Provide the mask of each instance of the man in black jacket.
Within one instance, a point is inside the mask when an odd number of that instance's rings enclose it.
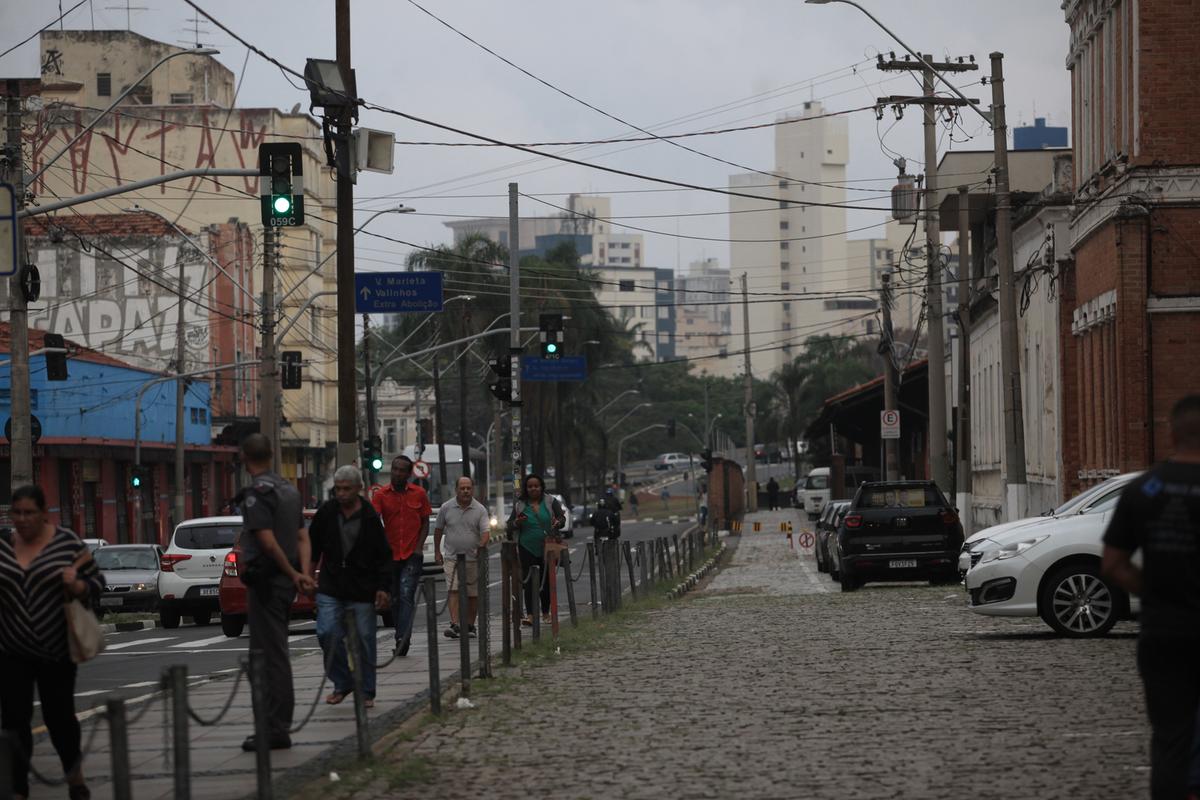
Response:
[[[334,498],[321,504],[308,530],[312,545],[312,563],[319,565],[319,580],[317,588],[317,636],[323,650],[333,690],[325,699],[330,705],[341,703],[354,689],[347,656],[345,618],[348,612],[354,616],[358,637],[358,655],[354,662],[362,666],[362,685],[366,707],[372,707],[376,689],[376,612],[388,607],[388,589],[391,579],[392,557],[381,519],[373,507],[361,497],[363,486],[361,474],[355,466],[338,467],[334,477]]]

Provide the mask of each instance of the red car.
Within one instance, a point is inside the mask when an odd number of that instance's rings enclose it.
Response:
[[[247,617],[246,588],[238,576],[238,560],[240,556],[240,548],[236,543],[226,556],[219,584],[219,604],[222,632],[229,637],[238,637],[243,632]],[[297,594],[293,600],[290,616],[302,618],[315,618],[316,609],[315,598]],[[316,512],[312,509],[303,511],[306,523],[310,522]]]

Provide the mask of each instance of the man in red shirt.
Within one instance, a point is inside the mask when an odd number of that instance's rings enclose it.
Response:
[[[413,468],[413,461],[404,455],[394,458],[391,467],[391,483],[374,494],[372,504],[381,517],[392,553],[393,563],[393,581],[391,597],[395,629],[396,652],[398,656],[407,656],[415,611],[415,596],[422,573],[424,544],[428,535],[428,519],[432,512],[427,493],[418,485],[409,482]]]

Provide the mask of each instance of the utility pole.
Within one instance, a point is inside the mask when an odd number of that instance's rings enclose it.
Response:
[[[920,97],[881,97],[877,102],[882,105],[920,105],[923,109],[925,183],[923,195],[926,235],[926,296],[928,324],[928,382],[929,454],[933,479],[940,488],[949,489],[951,478],[947,449],[946,381],[945,368],[946,357],[943,312],[943,270],[940,249],[940,226],[937,207],[937,110],[939,106],[964,106],[969,104],[967,100],[960,98],[939,97],[935,95],[936,72],[962,72],[978,69],[974,62],[958,61],[934,62],[931,55],[926,54],[919,60],[900,60],[880,61],[876,66],[883,71],[921,71],[923,91]]]
[[[374,395],[371,369],[370,348],[371,337],[370,332],[370,315],[365,312],[362,316],[364,330],[363,347],[364,364],[365,398],[367,421],[366,438],[370,439],[375,436],[376,428]],[[368,485],[373,485],[375,480],[375,473],[373,467],[369,464],[364,464],[364,470],[368,477]]]
[[[462,463],[461,476],[471,477],[471,463],[469,453],[468,411],[467,404],[468,397],[467,384],[468,351],[471,343],[464,343],[460,350],[459,361],[459,434]],[[465,325],[464,330],[470,330],[470,311],[468,302],[465,314]]]
[[[279,392],[278,367],[276,356],[274,306],[276,264],[278,256],[278,243],[281,233],[277,228],[265,227],[264,234],[263,287],[262,362],[259,369],[260,381],[260,400],[259,404],[260,430],[272,441],[273,455],[273,470],[278,472],[281,465],[281,446],[279,440],[278,396]]]
[[[184,486],[186,477],[185,468],[185,393],[188,381],[183,375],[187,371],[185,361],[186,350],[185,345],[184,313],[185,293],[185,261],[182,248],[177,255],[178,261],[175,368],[179,376],[176,382],[174,476],[174,489],[173,498],[174,524],[178,526],[186,517],[186,506]]]
[[[32,451],[31,408],[27,303],[20,285],[20,263],[9,283],[11,351],[10,355],[11,395],[11,488],[34,483]],[[8,79],[6,90],[6,122],[8,181],[13,186],[18,212],[25,207],[24,170],[21,137],[22,108],[21,80]],[[20,221],[14,227],[18,262],[24,261],[24,246]]]
[[[990,55],[996,189],[996,213],[997,263],[999,275],[999,306],[1001,349],[1001,373],[1003,377],[1003,410],[1005,441],[1006,513],[1008,521],[1023,518],[1027,512],[1027,486],[1021,374],[1020,369],[1012,244],[1011,215],[1002,53],[993,51]]]
[[[495,405],[493,425],[495,433],[493,447],[494,451],[493,464],[489,469],[494,469],[494,477],[496,496],[493,506],[498,519],[505,520],[503,473],[502,443],[503,439],[502,424],[502,404],[498,402]]]
[[[964,531],[968,534],[972,488],[970,419],[970,285],[971,263],[970,249],[969,188],[965,186],[958,186],[958,225],[959,247],[958,302],[959,342],[958,416],[956,425],[957,473],[957,507],[964,526]]]
[[[523,456],[521,444],[521,337],[519,262],[519,251],[518,184],[512,181],[509,185],[509,249],[510,295],[509,299],[510,329],[510,383],[511,387],[510,402],[510,448],[513,467],[513,480],[514,500],[519,497],[523,473]]]
[[[743,315],[744,361],[744,406],[746,441],[746,512],[757,511],[757,491],[756,468],[754,449],[754,418],[756,411],[753,399],[753,382],[751,361],[748,298],[747,273],[743,272],[741,276]]]
[[[897,389],[898,377],[896,368],[892,319],[892,310],[891,271],[881,274],[880,302],[883,320],[880,351],[884,358],[884,411],[898,411]],[[887,438],[883,440],[884,446],[885,479],[889,481],[899,480],[898,451],[898,439]]]
[[[338,435],[337,464],[352,464],[358,460],[356,425],[357,383],[355,365],[355,331],[353,185],[354,159],[348,155],[338,160],[339,165],[345,165],[345,174],[339,169],[336,175],[336,247],[338,390]],[[348,86],[351,73],[351,47],[350,0],[335,0],[336,61]],[[340,109],[337,124],[337,146],[349,154],[352,145],[352,116],[355,108],[347,102]]]
[[[565,438],[563,421],[564,413],[564,394],[562,382],[555,382],[555,441],[556,445],[555,460],[555,486],[558,494],[562,496],[564,505],[570,507],[569,486],[567,472]]]
[[[432,375],[434,395],[434,431],[438,455],[439,501],[444,502],[448,499],[447,492],[447,483],[445,441],[445,436],[443,424],[442,401],[440,386],[440,360],[439,353],[435,351],[432,357]],[[435,340],[440,333],[438,324],[435,319]]]

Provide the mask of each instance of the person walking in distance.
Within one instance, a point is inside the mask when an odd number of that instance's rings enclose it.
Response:
[[[770,511],[778,510],[779,506],[779,493],[780,487],[774,476],[770,476],[766,487],[768,498],[768,505]]]
[[[239,503],[243,520],[243,530],[240,537],[239,576],[247,589],[249,649],[259,653],[265,662],[266,684],[263,688],[268,719],[269,743],[272,749],[291,748],[290,730],[294,709],[294,690],[288,646],[289,609],[296,593],[311,595],[315,588],[311,576],[311,546],[303,520],[302,500],[297,488],[271,469],[273,454],[271,441],[260,432],[246,436],[241,445],[242,461],[252,480],[251,485],[241,491]],[[256,751],[256,737],[252,735],[241,744],[246,752]]]
[[[630,507],[633,515],[636,520],[639,516],[639,502],[637,490],[631,490],[629,494],[629,499]]]
[[[96,607],[104,581],[85,543],[72,531],[49,522],[45,495],[39,487],[28,485],[13,490],[10,509],[14,530],[0,529],[0,727],[12,737],[15,747],[9,758],[13,768],[11,791],[20,799],[29,796],[29,764],[33,746],[32,725],[35,685],[40,702],[41,716],[60,759],[71,799],[85,800],[91,796],[82,772],[81,731],[73,703],[77,667],[69,655],[66,619],[63,609],[64,593]]]
[[[544,546],[547,538],[556,541],[561,539],[559,532],[565,523],[565,514],[559,501],[553,497],[547,498],[544,492],[544,482],[540,475],[532,473],[525,477],[521,497],[516,501],[506,526],[509,536],[517,539],[521,570],[521,576],[524,583],[524,601],[527,612],[522,624],[532,626],[533,591],[538,590],[543,621],[550,622],[550,603],[549,580],[554,576],[545,576]],[[535,566],[539,567],[542,578],[540,587],[534,587],[529,577],[531,569]]]
[[[1178,400],[1171,415],[1172,458],[1149,469],[1124,489],[1103,538],[1102,574],[1120,587],[1143,598],[1137,656],[1151,729],[1151,797],[1155,800],[1177,800],[1188,795],[1189,760],[1200,704],[1200,600],[1200,394]],[[1141,550],[1142,567],[1133,564],[1132,555]],[[1192,797],[1200,797],[1200,787],[1192,787]]]
[[[394,457],[391,466],[391,482],[373,495],[372,504],[381,517],[393,558],[391,597],[395,637],[395,653],[401,657],[406,656],[409,650],[415,607],[415,600],[422,573],[423,551],[428,534],[428,521],[432,511],[428,495],[422,487],[410,482],[414,462],[404,455]]]
[[[343,622],[347,613],[353,614],[357,634],[355,662],[362,671],[362,688],[366,707],[373,707],[376,693],[376,612],[388,607],[393,562],[391,550],[379,514],[362,498],[363,484],[361,472],[353,465],[343,465],[334,472],[334,499],[322,503],[310,525],[309,534],[312,545],[312,562],[320,569],[316,597],[317,613],[317,637],[322,647],[333,690],[326,698],[327,704],[338,705],[352,692],[354,686],[346,645],[347,631]]]
[[[471,478],[462,475],[456,482],[455,497],[440,506],[434,526],[434,545],[436,562],[443,565],[446,576],[450,625],[443,634],[449,638],[458,638],[463,635],[462,623],[465,612],[468,634],[475,637],[478,594],[478,560],[481,548],[486,548],[490,538],[490,519],[486,508],[473,497],[474,486]],[[468,606],[465,610],[459,607],[459,577],[457,565],[459,555],[465,556]]]

